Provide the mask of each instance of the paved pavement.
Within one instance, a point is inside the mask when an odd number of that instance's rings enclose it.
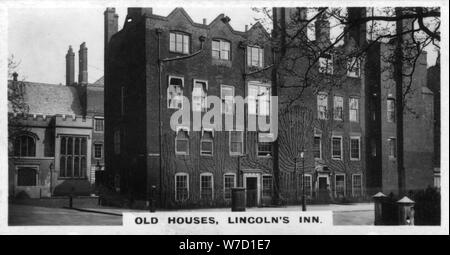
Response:
[[[144,210],[135,210],[103,207],[101,208],[81,208],[87,211],[78,211],[69,209],[41,207],[33,205],[24,205],[10,204],[9,208],[9,225],[102,225],[122,225],[122,217],[110,214],[116,214],[120,215],[124,212],[144,212]],[[335,225],[373,225],[374,215],[374,207],[373,203],[360,203],[356,204],[344,205],[340,204],[320,205],[307,205],[307,211],[320,211],[329,210],[333,211],[333,220]],[[247,208],[246,212],[263,211],[301,211],[301,206],[288,206],[284,207]],[[206,208],[208,209],[184,210],[178,210],[181,212],[213,212],[230,211],[230,208]],[[90,210],[98,212],[90,212]]]
[[[75,210],[60,208],[54,208],[24,205],[11,205],[10,203],[8,215],[8,222],[10,226],[40,226],[63,225],[71,226],[74,225],[122,225],[122,217],[97,213],[80,212]]]

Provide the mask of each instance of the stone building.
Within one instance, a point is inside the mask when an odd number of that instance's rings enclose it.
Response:
[[[230,204],[232,186],[246,187],[247,206],[265,206],[274,202],[299,203],[303,189],[308,200],[325,202],[363,199],[381,189],[387,192],[394,191],[395,166],[389,156],[393,136],[385,120],[392,109],[387,107],[386,99],[372,98],[373,93],[391,94],[386,87],[391,81],[381,78],[384,74],[375,62],[382,64],[380,47],[388,47],[383,43],[371,49],[368,59],[349,58],[344,60],[339,58],[367,45],[365,26],[351,27],[343,45],[334,47],[331,54],[321,54],[312,69],[307,66],[307,54],[302,54],[302,35],[294,41],[300,46],[277,49],[271,49],[271,40],[287,41],[282,38],[295,30],[290,26],[303,19],[292,19],[306,14],[306,8],[274,8],[274,18],[278,23],[270,36],[259,23],[244,31],[236,31],[229,24],[230,18],[221,14],[211,22],[195,23],[182,8],[176,8],[166,17],[153,14],[152,8],[129,8],[123,29],[118,32],[117,15],[114,8],[105,10],[105,141],[108,185],[133,199],[144,200],[155,199],[160,207],[196,207],[225,206]],[[250,99],[243,113],[246,124],[252,116],[272,117],[270,95],[278,96],[278,139],[274,140],[273,133],[250,131],[245,123],[241,130],[223,131],[217,127],[205,127],[199,131],[194,130],[192,123],[171,129],[170,123],[171,115],[184,107],[181,96],[192,99],[192,111],[207,112],[206,95],[221,97],[221,118],[238,115],[227,96],[240,96]],[[405,114],[405,137],[417,136],[417,142],[405,139],[405,163],[408,189],[421,189],[429,183],[428,162],[430,142],[427,126],[430,116],[430,91],[425,89],[421,79],[426,72],[423,55],[413,83],[418,90],[409,103],[421,113],[422,122]],[[294,59],[299,73],[311,69],[316,82],[302,91],[302,98],[295,100],[304,82],[298,75],[274,71],[274,66]],[[330,45],[330,26],[326,17],[320,17],[316,25],[316,38],[311,44],[320,51]],[[366,14],[365,8],[349,8],[350,18],[358,19]],[[423,157],[421,162],[414,159],[419,152]],[[377,150],[377,157],[372,157],[373,147]],[[372,147],[373,137],[378,142]]]
[[[20,81],[15,72],[13,80],[7,82],[9,87],[19,87],[23,92],[23,101],[28,110],[23,113],[15,114],[9,105],[10,123],[10,129],[16,131],[10,136],[9,157],[9,197],[29,197],[34,198],[66,195],[72,193],[80,195],[87,195],[92,194],[95,180],[95,171],[103,169],[103,84],[99,83],[89,84],[87,78],[87,49],[84,42],[80,47],[80,72],[79,81],[75,84],[75,78],[74,52],[70,46],[66,56],[66,85],[56,84],[48,84],[25,81]]]

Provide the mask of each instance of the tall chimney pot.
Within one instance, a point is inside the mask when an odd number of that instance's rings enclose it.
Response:
[[[66,55],[66,85],[69,86],[74,84],[75,80],[75,55],[71,46],[70,45]]]
[[[78,83],[81,84],[87,84],[88,82],[88,68],[87,50],[86,43],[84,42],[80,45],[79,54],[79,72]]]

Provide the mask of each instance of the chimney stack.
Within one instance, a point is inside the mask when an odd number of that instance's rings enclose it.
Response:
[[[362,24],[358,26],[354,26],[350,28],[346,28],[346,29],[350,29],[345,39],[346,39],[346,44],[350,38],[352,38],[357,46],[359,46],[363,45],[366,41],[367,31],[366,27],[366,23],[362,23]],[[366,17],[366,8],[362,7],[348,7],[347,10],[348,16],[348,20],[351,26],[351,24],[358,21],[358,20]]]
[[[13,75],[13,81],[18,81],[18,74],[19,73],[15,72],[11,75]]]
[[[108,45],[111,38],[118,30],[118,16],[115,12],[115,8],[107,8],[104,13],[104,53],[106,57]]]
[[[75,80],[75,55],[71,46],[70,45],[66,55],[66,85],[69,86],[74,84]]]
[[[315,26],[315,28],[316,42],[321,45],[326,45],[330,44],[330,23],[327,17],[323,14],[316,19]]]
[[[78,82],[80,85],[83,84],[87,84],[88,82],[88,70],[87,65],[88,67],[87,50],[86,43],[84,42],[80,45],[79,54],[79,73]]]
[[[207,25],[207,19],[205,18],[203,18],[203,25]]]

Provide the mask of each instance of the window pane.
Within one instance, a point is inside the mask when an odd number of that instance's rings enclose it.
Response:
[[[170,51],[175,51],[175,35],[174,33],[170,33]]]
[[[249,85],[248,88],[248,113],[251,114],[257,114],[257,100],[256,102],[258,95],[258,88],[257,86]]]
[[[268,197],[272,196],[272,176],[263,176],[263,188],[262,186],[263,191],[262,192],[262,196],[266,196],[264,197],[270,196]]]
[[[220,51],[220,41],[213,40],[212,43],[212,50],[216,51]]]
[[[87,147],[86,138],[84,137],[82,138],[81,139],[81,155],[85,155],[87,154],[86,150],[87,152]]]
[[[224,175],[224,198],[227,199],[231,199],[231,187],[232,189],[235,185],[235,176],[233,175]]]
[[[333,139],[332,137],[332,157],[335,159],[341,159],[341,138],[334,137]]]
[[[183,35],[179,34],[176,34],[176,52],[183,52]]]
[[[338,197],[342,197],[345,196],[345,176],[343,175],[336,175],[336,194]]]
[[[315,136],[314,139],[314,158],[319,159],[321,158],[321,137],[319,136]]]
[[[67,157],[66,173],[66,177],[73,177],[73,158],[70,156]]]
[[[318,118],[321,119],[325,119],[327,118],[327,114],[328,96],[325,94],[320,94],[317,96],[318,114]]]
[[[259,53],[258,51],[259,49],[255,47],[250,48],[252,49],[252,64],[250,65],[255,66],[259,66]]]
[[[68,137],[67,140],[68,141],[67,144],[67,153],[68,155],[72,155],[73,153],[73,139],[72,137]]]
[[[81,154],[80,153],[80,138],[74,138],[75,140],[75,150],[74,154],[77,155]]]
[[[80,177],[80,158],[78,157],[74,157],[74,177]]]
[[[189,42],[190,37],[186,35],[183,35],[183,53],[188,54],[189,52]]]
[[[351,158],[354,159],[359,159],[360,156],[359,155],[360,146],[359,143],[359,139],[351,139]]]
[[[337,120],[342,120],[343,118],[343,97],[337,96],[335,96],[334,99],[334,119]]]
[[[268,116],[270,113],[270,87],[262,86],[260,86],[259,89],[259,95],[258,100],[259,104],[259,115],[266,116]]]

